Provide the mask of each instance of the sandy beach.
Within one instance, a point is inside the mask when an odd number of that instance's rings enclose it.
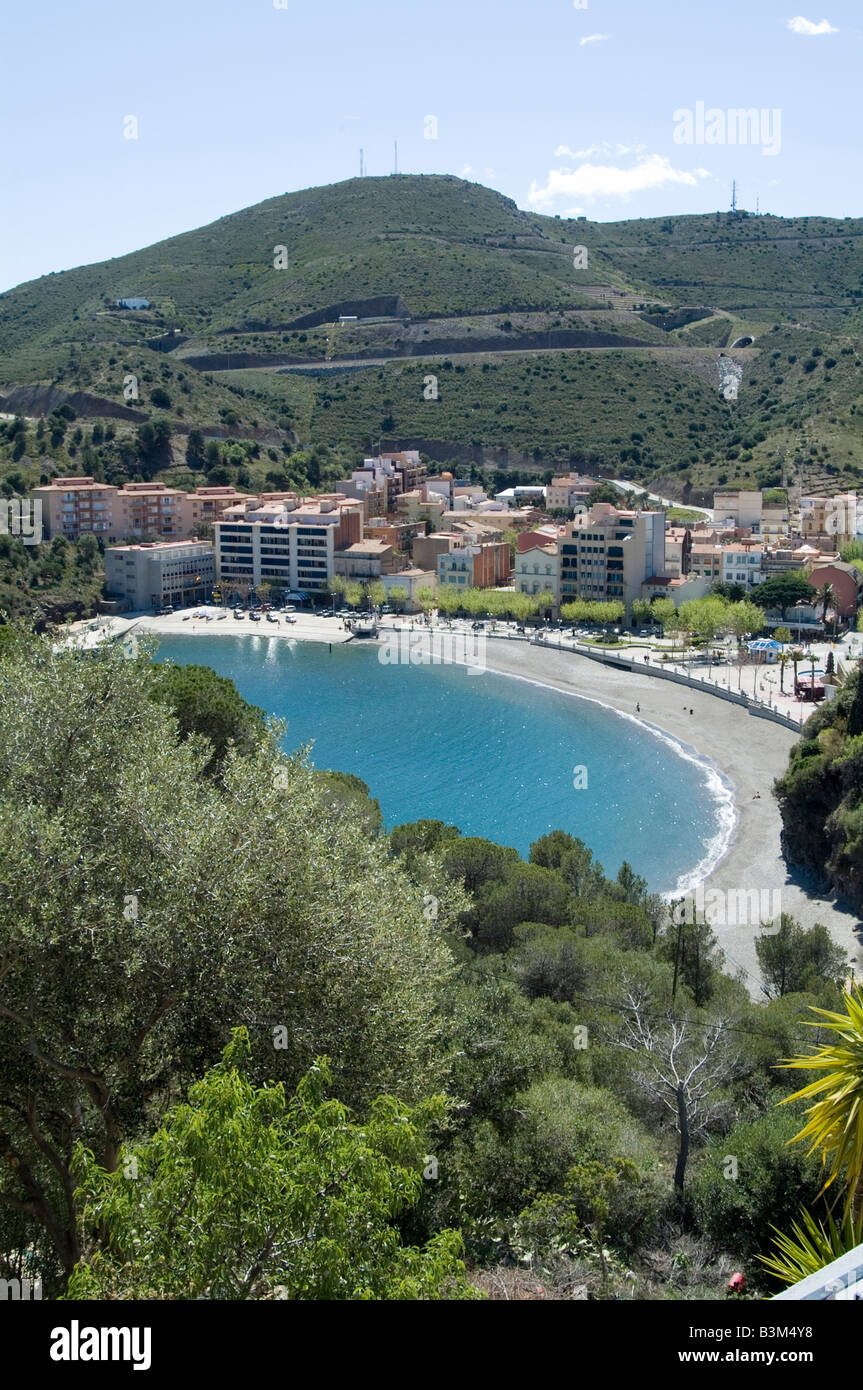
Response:
[[[493,636],[486,642],[484,657],[488,670],[592,699],[671,738],[693,756],[709,762],[720,773],[733,799],[735,823],[724,853],[703,879],[703,889],[709,903],[711,889],[735,895],[741,892],[781,893],[781,908],[808,927],[821,922],[844,951],[858,978],[863,974],[863,947],[852,929],[859,919],[832,900],[820,896],[790,874],[780,851],[781,820],[771,789],[775,778],[782,774],[798,734],[709,693],[637,673],[608,667],[572,652]],[[165,616],[100,619],[97,630],[91,621],[74,625],[75,640],[86,646],[123,633],[208,636],[253,634],[283,640],[341,643],[352,639],[339,620],[298,612],[294,623],[225,619],[208,621],[179,613]],[[760,977],[754,941],[759,931],[750,914],[739,914],[745,921],[723,926],[721,918],[714,925],[730,973],[741,971],[752,996],[760,995]]]
[[[709,891],[781,890],[781,907],[807,927],[821,922],[854,963],[856,977],[863,975],[863,950],[852,929],[859,919],[830,899],[817,896],[791,877],[780,851],[781,818],[771,790],[774,779],[783,773],[797,735],[781,725],[750,715],[746,710],[710,694],[647,676],[614,669],[575,654],[532,645],[491,640],[487,643],[486,658],[489,669],[596,700],[665,733],[715,765],[733,789],[736,821],[728,850],[702,884],[710,902]],[[754,942],[759,930],[754,925],[716,925],[714,929],[727,958],[726,967],[731,974],[742,967],[752,994],[760,992],[760,977]]]

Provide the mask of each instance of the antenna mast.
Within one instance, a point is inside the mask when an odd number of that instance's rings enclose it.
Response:
[[[361,147],[360,152],[360,177],[363,177],[364,171],[364,151]]]
[[[398,173],[398,145],[397,140],[394,143],[394,174],[397,175]]]
[[[732,193],[731,210],[732,214],[736,214],[737,209],[736,192],[736,180],[733,180],[732,185]]]

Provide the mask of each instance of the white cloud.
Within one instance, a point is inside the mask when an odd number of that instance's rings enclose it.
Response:
[[[610,157],[621,158],[631,154],[637,155],[645,152],[646,147],[642,145],[627,146],[619,143],[615,144],[604,141],[581,150],[573,150],[565,145],[559,145],[554,152],[555,157],[566,157],[578,161],[590,159],[598,155],[605,155]]]
[[[466,164],[460,172],[459,177],[463,179],[468,179],[477,172],[474,169],[470,164]]]
[[[801,16],[787,20],[788,28],[795,34],[810,36],[818,36],[839,32],[837,28],[831,25],[828,20],[822,19],[818,24]]]
[[[693,172],[674,168],[667,157],[653,154],[642,158],[629,168],[620,168],[610,165],[584,163],[574,170],[554,169],[549,171],[544,186],[533,182],[527,201],[529,206],[541,211],[553,206],[559,198],[581,198],[590,201],[602,198],[628,199],[633,194],[671,184],[695,187],[699,181],[710,176],[706,169],[698,169]]]
[[[590,45],[610,39],[612,36],[608,34],[597,33],[583,37],[579,40],[579,45],[582,46]]]

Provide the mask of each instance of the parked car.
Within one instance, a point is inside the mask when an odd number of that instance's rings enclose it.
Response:
[[[268,611],[266,615],[266,621],[273,623],[278,623],[279,619],[278,619],[277,615],[270,611]]]

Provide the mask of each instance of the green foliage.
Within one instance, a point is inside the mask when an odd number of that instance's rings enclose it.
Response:
[[[824,1268],[843,1255],[851,1252],[863,1242],[863,1219],[855,1220],[850,1212],[845,1212],[840,1222],[836,1222],[831,1212],[820,1222],[807,1210],[803,1210],[799,1220],[792,1223],[790,1237],[774,1228],[776,1236],[774,1252],[762,1260],[764,1267],[785,1286],[795,1284]]]
[[[765,989],[772,996],[806,992],[816,993],[825,986],[838,987],[844,977],[847,966],[846,953],[834,944],[826,928],[817,924],[810,929],[804,929],[790,914],[782,913],[779,928],[756,938],[756,949]]]
[[[331,812],[310,767],[280,754],[273,730],[246,757],[228,749],[218,780],[206,776],[213,745],[193,732],[180,741],[172,713],[154,700],[140,665],[107,646],[90,655],[60,649],[18,631],[0,666],[0,698],[6,711],[0,762],[0,1076],[2,1152],[18,1160],[4,1166],[3,1195],[25,1204],[37,1231],[67,1271],[77,1257],[74,1210],[66,1186],[74,1143],[82,1142],[109,1172],[116,1168],[121,1145],[218,1057],[231,1023],[254,1017],[257,1057],[263,1037],[270,1041],[266,1075],[292,1086],[325,1048],[342,1098],[359,1106],[384,1090],[412,1101],[430,1093],[446,1063],[437,1049],[438,1007],[451,962],[441,935],[451,928],[463,903],[452,884],[433,923],[424,912],[423,893],[360,824]],[[31,1105],[40,1116],[38,1133],[26,1123]],[[274,1047],[275,1029],[284,1027],[285,1047]]]
[[[774,576],[753,588],[752,593],[752,601],[763,609],[778,608],[784,619],[787,610],[801,603],[810,603],[815,600],[816,590],[805,575],[790,571]]]
[[[441,1230],[424,1250],[403,1245],[394,1221],[420,1197],[427,1126],[443,1114],[443,1100],[428,1101],[412,1112],[390,1097],[376,1098],[364,1123],[358,1124],[344,1105],[326,1096],[333,1080],[326,1059],[318,1059],[288,1100],[280,1083],[255,1087],[243,1072],[250,1045],[245,1030],[237,1030],[222,1062],[190,1088],[188,1103],[173,1106],[152,1138],[124,1148],[119,1170],[107,1173],[89,1153],[79,1151],[76,1164],[84,1253],[69,1282],[69,1299],[175,1299],[404,1300],[465,1299],[477,1296],[466,1281],[458,1233]]]
[[[819,1162],[789,1144],[800,1125],[798,1116],[775,1109],[753,1121],[738,1122],[726,1136],[710,1142],[690,1189],[692,1208],[698,1224],[716,1245],[744,1261],[747,1277],[759,1279],[758,1257],[769,1253],[774,1226],[790,1224],[803,1203],[817,1209],[822,1180]]]
[[[249,755],[261,741],[265,727],[264,711],[247,703],[240,695],[231,681],[217,675],[210,667],[164,663],[149,668],[152,698],[170,709],[177,722],[178,735],[184,740],[195,734],[210,743],[213,752],[204,770],[210,776],[220,773],[230,748],[243,755]]]
[[[316,781],[322,793],[322,801],[332,815],[343,817],[346,821],[363,826],[367,834],[376,835],[384,823],[378,799],[371,797],[368,785],[356,775],[337,771],[320,770],[315,773]]]
[[[863,766],[863,683],[856,670],[834,698],[807,721],[801,741],[792,749],[788,769],[774,787],[782,815],[784,850],[791,863],[803,864],[831,886],[858,911],[863,905],[863,810],[858,795]]]

